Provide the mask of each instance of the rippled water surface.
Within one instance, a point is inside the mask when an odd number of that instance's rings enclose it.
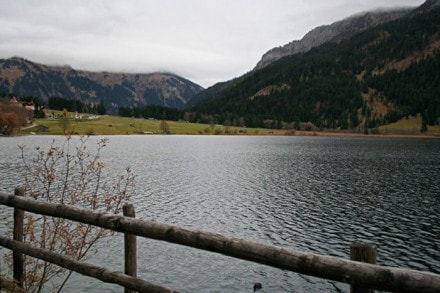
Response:
[[[138,218],[191,227],[301,250],[349,258],[349,243],[355,240],[374,241],[378,246],[378,264],[403,267],[440,273],[440,140],[385,138],[206,136],[112,136],[103,154],[103,159],[110,170],[122,171],[124,166],[131,166],[137,176],[134,202]],[[253,282],[263,283],[263,292],[291,292],[348,291],[348,286],[293,273],[220,255],[146,239],[138,239],[138,266],[139,276],[153,282],[185,292],[251,292]],[[13,170],[19,154],[17,144],[48,145],[53,137],[32,137],[0,138],[1,191],[11,192],[19,177]],[[100,262],[113,269],[123,270],[122,237],[115,237],[114,241],[103,245],[98,256]],[[110,286],[88,278],[76,276],[65,291],[82,290],[100,292],[104,290],[121,291],[117,286]],[[91,145],[100,138],[91,137]]]

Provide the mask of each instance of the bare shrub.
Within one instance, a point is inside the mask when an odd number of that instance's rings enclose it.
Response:
[[[69,135],[61,146],[56,146],[54,141],[47,150],[36,147],[34,156],[28,156],[25,146],[20,146],[22,163],[24,167],[25,191],[25,196],[38,200],[72,205],[115,214],[120,212],[123,204],[129,201],[130,197],[134,192],[134,176],[128,166],[123,173],[109,181],[108,174],[104,172],[105,164],[100,157],[101,152],[108,142],[108,138],[99,140],[95,151],[89,151],[88,146],[88,137],[80,137],[76,144],[72,143],[72,139]],[[111,235],[110,231],[97,227],[68,220],[26,213],[24,228],[24,241],[40,248],[48,249],[76,260],[82,260],[87,256],[96,253],[96,249],[92,249],[99,239]],[[46,291],[50,285],[52,291],[60,291],[70,277],[72,272],[47,262],[27,257],[25,263],[25,289],[29,292],[37,292]]]

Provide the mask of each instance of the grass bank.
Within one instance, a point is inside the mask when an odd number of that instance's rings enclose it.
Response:
[[[397,135],[401,134],[405,135],[420,135],[420,133],[422,122],[422,118],[420,114],[416,116],[409,116],[398,121],[393,123],[379,127],[380,134],[393,134]],[[428,126],[428,130],[426,133],[427,135],[440,136],[440,125],[436,125],[434,126]]]
[[[64,125],[60,119],[51,118],[35,119],[33,127],[27,127],[20,130],[20,134],[52,134],[56,135],[64,133],[64,128],[70,133],[82,135],[118,135],[123,134],[127,135],[134,134],[152,134],[163,133],[162,120],[158,120],[138,118],[133,118],[114,116],[107,116],[82,115],[75,118],[75,114],[69,113]],[[166,121],[167,129],[173,134],[223,134],[227,133],[232,134],[270,134],[270,130],[261,128],[229,127],[221,125],[212,125],[172,121]],[[47,127],[44,132],[38,125]],[[58,111],[54,111],[56,115]]]
[[[121,117],[117,116],[97,116],[85,114],[79,115],[72,113],[68,113],[68,118],[64,127],[59,119],[52,118],[36,119],[33,126],[24,128],[19,131],[20,134],[48,134],[59,135],[64,133],[64,128],[70,133],[82,135],[115,135],[146,134],[156,134],[163,133],[162,121],[150,119]],[[364,136],[363,132],[359,133],[346,131],[309,131],[279,130],[259,128],[232,127],[228,127],[221,125],[212,125],[196,123],[191,123],[171,121],[166,121],[167,127],[172,134],[215,134],[220,135],[224,134],[259,135],[303,135],[308,136],[312,135],[327,136]],[[421,125],[421,116],[410,116],[397,122],[382,126],[375,131],[373,135],[399,136],[426,136],[440,137],[440,125],[434,126],[428,126],[428,131],[423,135],[420,133]],[[46,131],[41,131],[38,125],[47,127]],[[52,113],[60,115],[62,111],[49,111]]]

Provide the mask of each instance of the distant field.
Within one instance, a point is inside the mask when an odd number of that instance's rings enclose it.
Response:
[[[80,115],[81,119],[76,119],[74,113],[68,113],[68,123],[67,132],[75,134],[84,135],[90,134],[95,135],[144,134],[155,134],[162,133],[161,126],[162,120],[155,120],[114,116],[97,116],[86,114]],[[225,134],[226,130],[229,134],[271,135],[364,135],[344,132],[314,132],[287,130],[276,130],[259,128],[227,127],[220,125],[213,126],[206,124],[178,122],[174,121],[166,121],[167,124],[172,134]],[[379,127],[379,133],[386,135],[420,135],[421,123],[421,116],[410,116],[397,122]],[[48,127],[47,132],[39,132],[36,126],[20,130],[20,134],[27,134],[31,133],[40,134],[63,134],[63,129],[59,119],[49,118],[44,119],[36,119],[34,125],[44,125]],[[428,126],[428,130],[427,135],[431,135],[440,136],[440,125],[435,126]],[[60,115],[62,111],[50,111],[48,112]]]
[[[393,123],[379,127],[380,133],[385,134],[420,134],[421,127],[422,123],[422,118],[419,114],[418,116],[409,116],[408,118],[404,118],[394,123]],[[428,130],[426,134],[431,135],[440,135],[440,124],[435,126],[428,126]]]
[[[83,114],[80,119],[75,119],[75,113],[68,113],[67,132],[70,133],[83,135],[87,134],[104,135],[152,133],[162,133],[161,126],[162,121],[137,118],[133,118],[114,116],[106,116],[93,117],[94,115]],[[166,121],[168,127],[172,134],[224,134],[228,129],[229,133],[263,134],[267,134],[271,131],[267,129],[234,127],[227,127],[220,125],[211,126],[206,124],[191,123],[171,121]],[[34,125],[44,125],[48,127],[47,132],[38,132],[37,127],[33,127],[22,129],[20,133],[25,134],[31,133],[40,134],[63,134],[63,129],[62,124],[59,119],[49,118],[35,120]],[[60,111],[52,111],[59,116]]]

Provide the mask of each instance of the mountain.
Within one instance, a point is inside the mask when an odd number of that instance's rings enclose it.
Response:
[[[189,108],[193,107],[199,103],[204,101],[213,99],[214,98],[223,91],[227,90],[235,84],[239,82],[243,77],[239,78],[236,78],[228,81],[216,83],[216,84],[208,88],[193,96],[188,102],[186,106]]]
[[[409,8],[403,8],[385,11],[374,11],[362,13],[355,15],[329,25],[320,26],[307,33],[302,39],[293,41],[283,46],[271,49],[263,55],[261,60],[256,65],[255,70],[260,69],[284,57],[299,53],[306,52],[313,48],[330,41],[337,42],[350,37],[360,32],[378,25],[384,23],[400,18],[408,14],[412,10]]]
[[[293,55],[306,52],[327,42],[337,42],[350,37],[360,32],[383,23],[400,18],[412,12],[412,8],[398,8],[400,9],[380,10],[360,13],[329,25],[319,26],[308,33],[300,40],[295,40],[283,46],[277,47],[270,50],[264,54],[253,70],[256,71],[265,67],[273,63],[282,58]],[[231,80],[219,83],[201,92],[193,97],[187,106],[192,107],[201,101],[210,99],[223,90],[233,85],[245,76]],[[437,2],[437,0],[432,0],[432,2]]]
[[[428,12],[439,7],[437,6],[440,6],[440,1],[438,0],[426,0],[422,5],[413,11],[413,13],[421,13]]]
[[[179,108],[183,108],[193,96],[203,90],[201,86],[176,75],[168,73],[133,74],[121,73],[99,72],[80,71],[67,66],[49,66],[36,63],[17,57],[6,59],[0,59],[0,93],[13,93],[19,96],[36,96],[47,102],[49,97],[54,96],[78,100],[89,103],[99,103],[102,98],[107,110],[111,113],[117,113],[118,106],[130,107],[147,105],[151,104]]]
[[[193,98],[197,100],[201,94],[209,97],[199,101],[192,109],[196,112],[211,116],[218,123],[235,121],[243,117],[247,126],[298,127],[305,121],[318,128],[345,129],[370,131],[381,125],[392,122],[409,115],[422,114],[424,123],[433,124],[440,123],[440,6],[438,1],[429,1],[395,20],[376,25],[336,42],[328,41],[305,52],[284,57],[258,70],[254,70],[239,78],[208,89]]]

